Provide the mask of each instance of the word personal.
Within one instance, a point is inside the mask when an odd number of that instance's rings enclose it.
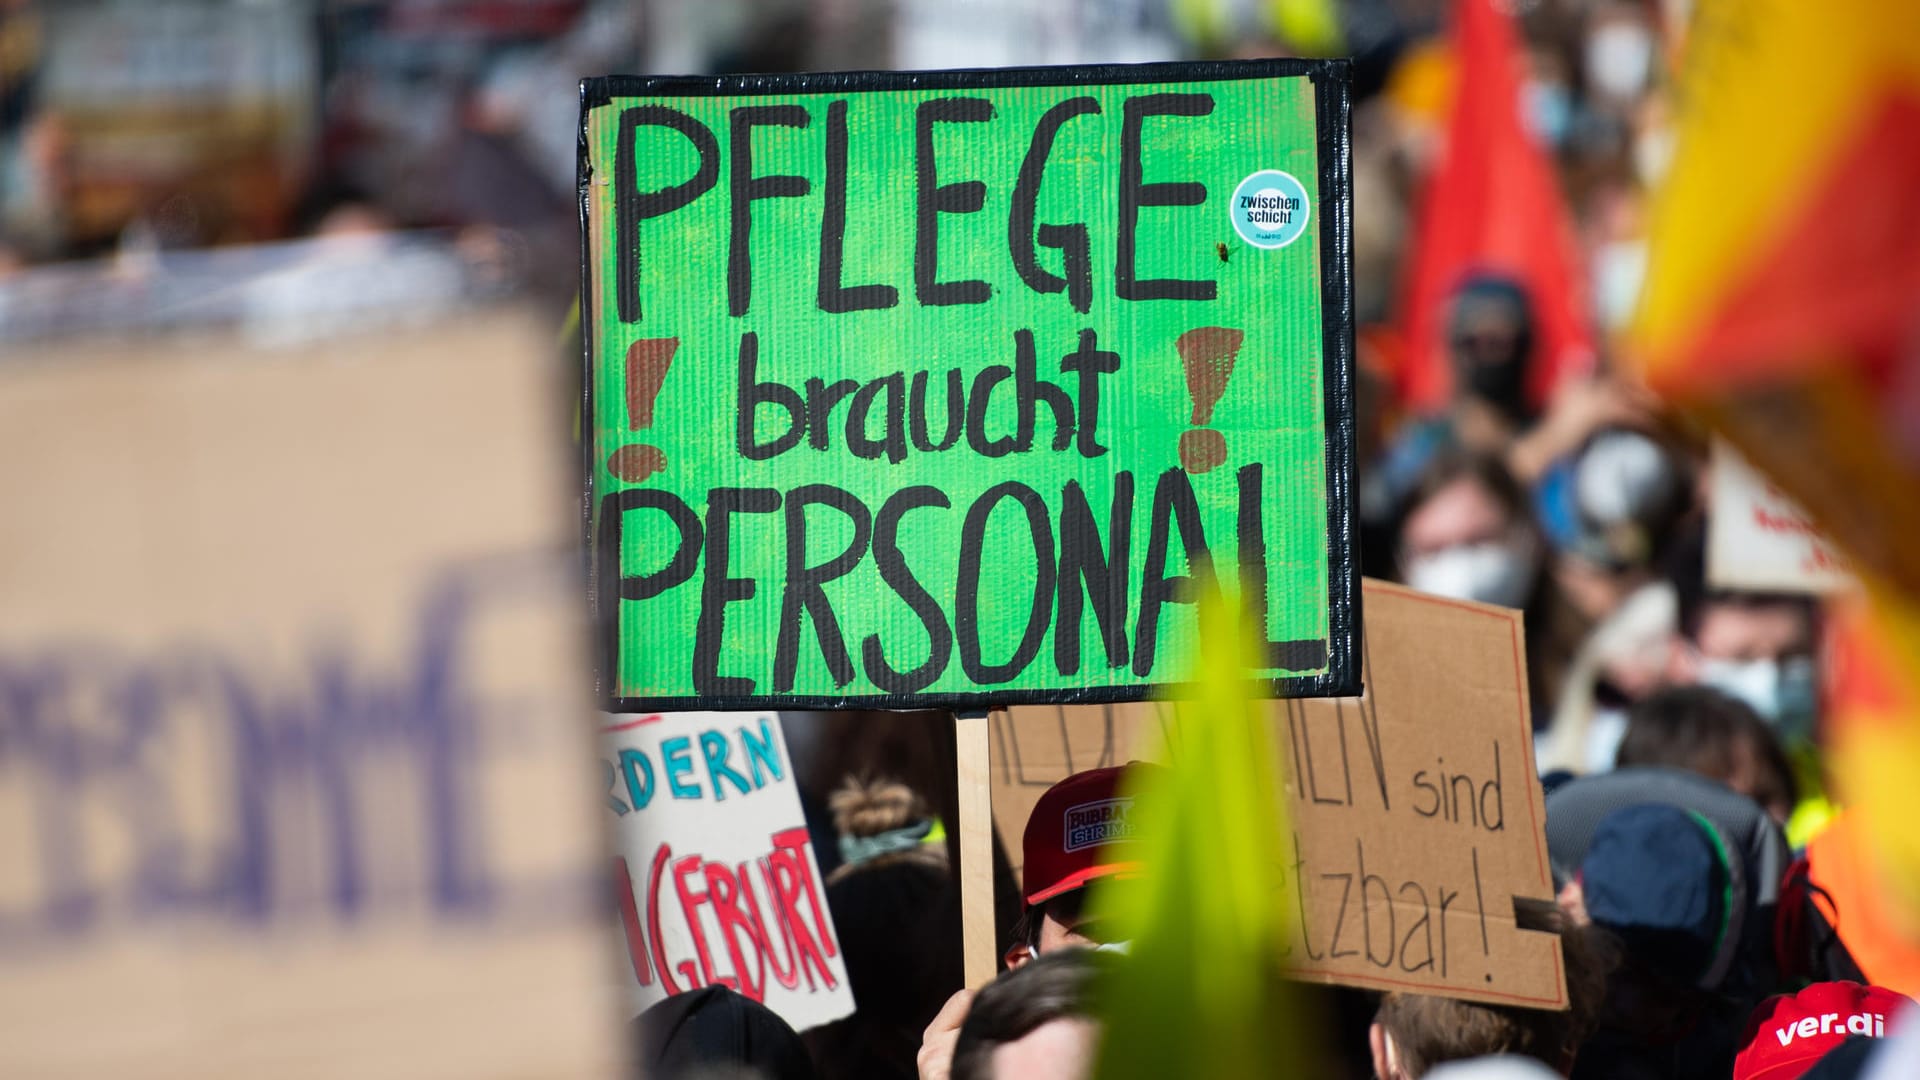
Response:
[[[1054,668],[1063,677],[1080,671],[1082,619],[1090,609],[1108,665],[1144,677],[1154,672],[1163,615],[1170,605],[1191,605],[1219,589],[1213,548],[1205,534],[1189,474],[1176,467],[1157,476],[1145,525],[1145,557],[1137,564],[1134,474],[1119,471],[1101,524],[1086,490],[1070,479],[1053,501],[1019,480],[989,486],[964,509],[955,545],[944,552],[908,552],[899,541],[905,520],[959,512],[946,491],[927,485],[904,486],[873,509],[846,488],[811,483],[788,490],[722,487],[708,490],[704,517],[672,491],[640,487],[611,492],[602,499],[598,542],[602,612],[653,600],[680,588],[697,588],[700,602],[688,677],[700,696],[751,695],[769,674],[776,693],[794,687],[806,625],[836,686],[845,687],[856,677],[854,642],[864,676],[877,688],[895,694],[913,693],[939,680],[956,656],[968,679],[983,687],[1011,682],[1036,661],[1051,630]],[[872,626],[846,633],[831,585],[867,564],[918,624],[926,642],[923,662],[903,668]],[[1268,626],[1268,560],[1264,526],[1264,467],[1256,462],[1238,469],[1235,546],[1240,597],[1256,627]],[[1005,529],[1032,557],[1034,569],[1025,618],[1010,620],[1008,640],[986,641],[981,599],[990,529]],[[736,532],[770,527],[784,535],[753,537],[759,549],[783,552],[778,618],[741,619],[729,637],[728,606],[749,604],[761,590],[759,580],[732,574]],[[625,570],[629,516],[662,515],[675,535],[669,553],[643,548],[660,568],[636,574]],[[1325,663],[1325,642],[1268,641],[1269,666],[1302,671]],[[955,586],[949,597],[935,598],[913,563],[947,559]],[[771,672],[721,672],[721,657],[771,657]],[[845,536],[844,546],[827,559],[813,560],[823,538]],[[863,596],[858,611],[881,610]]]

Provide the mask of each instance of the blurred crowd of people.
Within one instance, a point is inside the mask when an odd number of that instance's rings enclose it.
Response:
[[[1910,1048],[1877,1045],[1920,989],[1912,951],[1880,905],[1846,815],[1831,803],[1822,744],[1824,601],[1812,592],[1754,592],[1715,586],[1707,570],[1709,441],[1625,376],[1616,343],[1640,285],[1645,197],[1671,155],[1668,61],[1674,5],[1602,1],[1508,5],[1526,29],[1521,115],[1550,159],[1579,236],[1578,299],[1591,318],[1593,355],[1547,379],[1539,298],[1526,282],[1493,269],[1464,274],[1449,294],[1441,322],[1450,392],[1440,409],[1415,409],[1398,393],[1417,354],[1397,331],[1417,191],[1438,150],[1454,61],[1436,41],[1412,36],[1358,62],[1363,96],[1355,114],[1357,291],[1361,319],[1360,498],[1364,571],[1431,593],[1523,609],[1538,771],[1547,792],[1547,840],[1557,883],[1571,1008],[1561,1013],[1400,993],[1310,989],[1331,1034],[1317,1076],[1791,1077],[1900,1075]],[[978,992],[961,990],[945,849],[917,838],[940,816],[938,768],[898,788],[855,785],[836,797],[840,845],[850,853],[831,886],[859,1007],[854,1017],[803,1036],[820,1077],[1087,1076],[1097,1020],[1087,989],[1123,946],[1089,918],[1085,885],[1100,875],[1153,873],[1108,849],[1064,861],[1038,810],[1028,824],[1015,925],[1003,925],[1008,973]],[[1117,790],[1106,771],[1063,781],[1059,799]],[[1285,45],[1266,38],[1233,44],[1234,54],[1259,56]],[[844,812],[860,800],[892,809],[877,817]],[[1518,1056],[1504,1066],[1463,1064],[1488,1055]]]
[[[1363,570],[1431,593],[1524,609],[1535,740],[1561,908],[1571,1010],[1547,1012],[1410,995],[1311,990],[1330,1021],[1325,1076],[1449,1077],[1466,1058],[1519,1054],[1539,1076],[1684,1078],[1897,1075],[1879,1041],[1920,988],[1920,961],[1881,904],[1845,815],[1830,802],[1823,753],[1823,604],[1815,595],[1718,589],[1706,569],[1708,441],[1623,376],[1615,341],[1640,287],[1645,197],[1671,155],[1669,53],[1686,4],[1635,0],[1508,0],[1526,41],[1517,108],[1552,163],[1579,240],[1578,294],[1593,326],[1593,354],[1564,377],[1544,381],[1539,295],[1525,283],[1491,268],[1459,280],[1442,318],[1450,393],[1441,408],[1413,408],[1398,392],[1420,352],[1397,331],[1418,190],[1439,151],[1459,62],[1444,45],[1445,3],[1384,0],[1345,7],[1356,64],[1354,253],[1360,334],[1360,508]],[[274,178],[272,206],[228,198],[217,178],[251,137],[243,109],[208,163],[132,155],[153,182],[119,189],[89,173],[107,152],[132,153],[71,72],[114,36],[95,26],[95,51],[55,48],[49,25],[100,7],[6,1],[0,17],[0,278],[31,264],[146,247],[171,248],[425,226],[497,226],[523,238],[535,279],[573,284],[574,78],[638,65],[667,5],[323,3],[260,25],[274,47],[310,53],[249,85],[297,115],[270,131],[249,176]],[[878,1078],[1084,1077],[1097,1025],[1089,991],[1118,952],[1084,903],[1090,881],[1151,872],[1108,845],[1067,854],[1037,813],[1025,832],[1024,882],[999,874],[1007,974],[976,993],[961,990],[957,892],[943,823],[955,817],[944,725],[843,717],[791,723],[858,1011],[850,1018],[797,1036],[775,1015],[721,988],[679,995],[634,1022],[643,1062],[659,1075]],[[786,4],[704,59],[715,68],[770,69],[855,50],[801,47],[850,8],[907,18],[917,5]],[[1168,42],[1190,54],[1271,56],[1291,43],[1253,27],[1220,40]],[[1117,791],[1118,770],[1070,777],[1057,799]],[[193,24],[161,26],[164,41],[191,41]],[[889,55],[843,56],[850,66],[891,66]]]
[[[1849,918],[1856,895],[1832,889],[1818,849],[1790,848],[1778,819],[1793,801],[1790,778],[1769,727],[1748,705],[1718,691],[1687,685],[1655,691],[1633,710],[1617,767],[1569,778],[1548,776],[1546,836],[1559,902],[1543,928],[1560,936],[1569,1006],[1559,1010],[1488,1004],[1418,993],[1298,987],[1296,1012],[1323,1018],[1301,1028],[1320,1036],[1282,1054],[1306,1075],[1394,1080],[1519,1077],[1780,1080],[1802,1077],[1901,1077],[1918,1061],[1911,969],[1882,962],[1876,940],[1857,957],[1849,945],[1867,925]],[[854,1078],[1078,1080],[1091,1076],[1112,980],[1131,952],[1112,891],[1143,887],[1156,873],[1128,829],[1111,830],[1096,844],[1066,834],[1070,809],[1128,800],[1157,766],[1136,762],[1073,774],[1044,793],[1023,828],[1021,880],[999,977],[979,989],[961,989],[953,866],[931,805],[898,781],[847,780],[831,799],[838,865],[827,879],[857,1006],[852,1017],[798,1034],[767,1009],[720,987],[679,995],[647,1010],[632,1025],[643,1075],[667,1077]],[[1728,786],[1772,768],[1785,791]]]
[[[327,0],[160,0],[134,5],[97,0],[0,0],[0,268],[16,269],[143,245],[172,249],[265,242],[310,235],[332,221],[405,228],[489,224],[535,234],[572,229],[578,78],[613,72],[730,72],[1160,60],[1297,53],[1264,5],[1233,0]],[[1666,156],[1658,29],[1666,0],[1513,0],[1529,39],[1523,110],[1558,158],[1593,258],[1602,317],[1617,321],[1633,298],[1642,183]],[[1346,0],[1335,5],[1356,70],[1357,250],[1362,321],[1382,324],[1394,317],[1395,276],[1414,187],[1433,159],[1452,75],[1444,46],[1447,0]]]

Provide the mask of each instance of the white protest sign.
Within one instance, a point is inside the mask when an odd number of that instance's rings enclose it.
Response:
[[[1854,582],[1846,557],[1827,539],[1805,511],[1724,441],[1715,441],[1711,466],[1707,564],[1708,580],[1717,587],[1768,591],[1827,592],[1851,587]]]
[[[853,999],[827,904],[824,884],[807,833],[780,721],[773,713],[673,713],[606,717],[600,744],[607,811],[615,817],[615,882],[628,960],[625,979],[635,1014],[670,995],[709,985],[725,985],[775,1010],[798,1031],[844,1017],[853,1011]]]

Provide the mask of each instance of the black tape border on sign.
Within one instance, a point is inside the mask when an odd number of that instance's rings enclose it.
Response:
[[[1256,78],[1305,77],[1315,86],[1326,433],[1329,641],[1278,642],[1282,649],[1327,655],[1325,673],[1261,681],[1276,697],[1334,697],[1360,694],[1361,575],[1355,520],[1355,325],[1352,274],[1351,64],[1347,60],[1266,59],[1262,60],[925,71],[885,71],[707,76],[608,76],[582,79],[577,171],[581,240],[581,346],[580,449],[583,472],[581,519],[588,601],[595,640],[595,692],[602,708],[611,712],[806,709],[924,710],[1031,704],[1107,704],[1182,696],[1184,684],[1153,684],[969,693],[814,695],[753,695],[729,697],[617,697],[610,686],[618,606],[602,611],[591,527],[596,465],[593,437],[593,283],[589,206],[591,175],[588,119],[591,111],[621,97],[822,94],[884,91],[1231,81]]]

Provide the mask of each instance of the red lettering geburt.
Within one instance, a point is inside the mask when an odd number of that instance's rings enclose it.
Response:
[[[648,896],[648,926],[655,969],[658,973],[663,987],[668,995],[678,994],[682,989],[672,979],[661,932],[660,913],[660,891],[664,878],[663,872],[671,856],[671,846],[663,843],[656,851],[649,875]]]
[[[673,877],[683,916],[694,944],[699,963],[699,975],[695,977],[692,962],[681,961],[677,968],[689,984],[696,986],[712,985],[716,982],[706,935],[699,914],[699,906],[708,899],[705,893],[689,889],[688,878],[700,875],[704,861],[699,855],[689,855],[676,860],[673,865]]]
[[[614,857],[614,886],[629,958],[637,981],[644,987],[652,984],[652,971],[648,956],[646,937],[642,929],[628,864],[624,857]]]
[[[760,933],[741,911],[740,900],[742,893],[751,894],[751,881],[745,872],[748,864],[743,864],[738,875],[724,863],[709,862],[705,870],[708,898],[719,922],[721,936],[727,947],[735,978],[719,980],[757,1002],[764,1002],[766,964]],[[747,950],[752,952],[758,975],[750,974]],[[739,937],[743,930],[747,936],[747,949],[743,950]]]

